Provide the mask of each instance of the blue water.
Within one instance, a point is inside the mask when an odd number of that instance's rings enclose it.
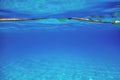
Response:
[[[105,21],[120,20],[120,1],[118,0],[68,0],[11,0],[0,0],[0,18],[8,17],[13,18],[13,17],[26,18],[31,18],[46,17],[51,19],[46,20],[24,21],[16,21],[0,22],[0,80],[120,80],[120,27],[109,23],[99,23],[80,21],[72,20],[64,22],[60,22],[54,18],[82,17],[102,20]]]

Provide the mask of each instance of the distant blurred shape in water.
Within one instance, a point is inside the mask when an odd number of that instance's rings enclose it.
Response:
[[[120,17],[120,12],[113,12],[112,15],[114,17]]]

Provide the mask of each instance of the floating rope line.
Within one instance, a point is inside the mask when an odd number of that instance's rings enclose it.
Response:
[[[64,22],[68,20],[75,20],[84,21],[91,22],[104,23],[110,23],[115,25],[120,26],[120,20],[115,20],[110,22],[106,22],[101,20],[94,20],[90,18],[81,18],[77,17],[73,17],[71,18],[54,18],[56,19],[60,21],[60,22]],[[49,19],[51,18],[0,18],[0,22],[11,21],[23,21],[34,20],[38,20]]]

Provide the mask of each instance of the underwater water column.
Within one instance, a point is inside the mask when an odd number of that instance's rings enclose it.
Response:
[[[115,20],[119,20],[114,17],[110,14],[117,11],[119,7],[113,7],[120,1],[114,0],[94,0],[90,1],[86,0],[32,0],[0,0],[0,18],[12,18],[13,21],[6,21],[0,22],[0,80],[69,80],[119,80],[120,78],[120,49],[120,40],[119,36],[120,32],[120,28],[110,23]],[[48,19],[32,20],[15,21],[13,20],[17,18],[28,18],[32,19],[41,18],[46,18]],[[109,23],[103,23],[89,22],[93,20],[97,20],[108,21]],[[82,19],[88,21],[74,20],[69,20],[70,17],[74,18],[74,17]],[[117,18],[120,14],[115,14]]]

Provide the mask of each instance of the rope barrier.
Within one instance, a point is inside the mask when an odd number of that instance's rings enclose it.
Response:
[[[112,22],[107,22],[100,20],[94,20],[90,18],[81,18],[77,17],[74,17],[70,18],[54,18],[60,21],[61,22],[66,22],[68,20],[75,20],[84,21],[91,22],[104,23],[109,23],[113,24],[117,26],[120,26],[120,20],[110,21]],[[38,20],[49,19],[51,18],[0,18],[0,22],[11,21],[21,21],[34,20]]]

